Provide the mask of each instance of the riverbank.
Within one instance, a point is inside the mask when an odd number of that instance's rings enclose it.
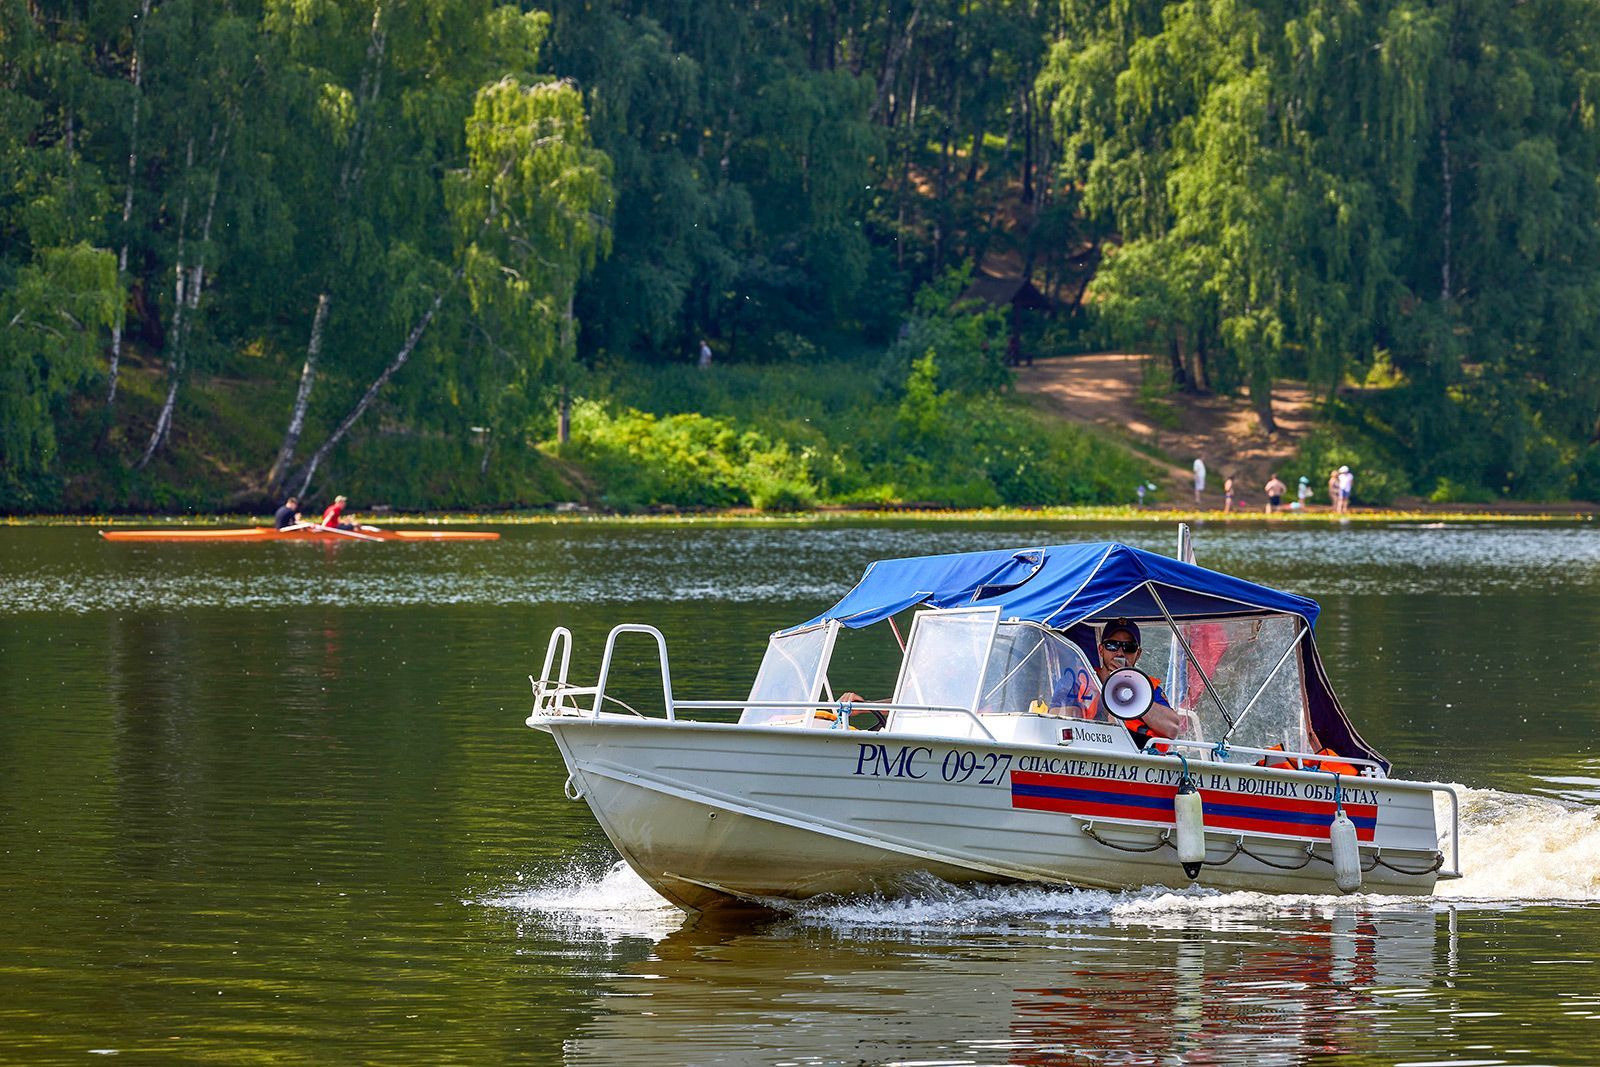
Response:
[[[1600,507],[1587,501],[1553,504],[1511,504],[1466,508],[1418,503],[1392,508],[1357,508],[1343,517],[1326,508],[1282,512],[1268,517],[1258,511],[1190,509],[1176,507],[1082,506],[970,509],[948,509],[927,507],[863,508],[832,507],[803,512],[771,513],[747,508],[663,511],[627,514],[602,512],[576,507],[555,510],[422,514],[357,512],[358,518],[376,525],[524,525],[601,523],[612,524],[745,524],[812,525],[867,522],[1110,522],[1259,524],[1437,523],[1442,522],[1524,523],[1596,520]],[[0,526],[91,526],[96,527],[173,526],[213,527],[262,525],[269,520],[259,515],[230,513],[188,515],[11,516],[0,518]]]

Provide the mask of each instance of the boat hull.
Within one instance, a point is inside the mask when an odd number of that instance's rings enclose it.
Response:
[[[235,529],[198,528],[194,529],[114,530],[100,531],[100,536],[108,541],[129,542],[225,542],[229,543],[282,541],[289,542],[397,541],[406,542],[460,541],[497,541],[500,536],[498,532],[442,530],[379,530],[335,531],[315,529],[279,530],[267,526]]]
[[[829,730],[804,730],[608,717],[558,717],[529,720],[554,735],[574,782],[622,858],[665,898],[690,911],[773,898],[801,899],[831,893],[890,892],[930,875],[955,884],[1025,882],[1111,889],[1191,885],[1166,839],[1179,762],[1175,758],[1078,754],[1061,748]],[[1331,775],[1192,763],[1206,806],[1208,857],[1196,884],[1223,890],[1321,894],[1335,892],[1326,832],[1334,810]],[[1405,783],[1358,781],[1339,798],[1361,829],[1365,893],[1430,893],[1436,877],[1437,838],[1431,792]]]

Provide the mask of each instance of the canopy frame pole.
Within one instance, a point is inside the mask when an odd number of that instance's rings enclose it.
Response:
[[[1219,744],[1225,744],[1235,729],[1250,712],[1282,666],[1299,646],[1308,631],[1303,622],[1297,618],[1297,634],[1275,663],[1272,669],[1241,712],[1238,720],[1231,723]]]
[[[889,615],[888,620],[891,631],[900,648],[902,655],[906,652],[906,642],[902,637],[895,622],[893,615]]]
[[[1167,675],[1169,683],[1169,693],[1173,699],[1181,703],[1187,700],[1187,682],[1186,675],[1180,672],[1180,649],[1175,645],[1169,649],[1169,659],[1167,667]],[[1177,532],[1177,546],[1176,559],[1180,562],[1194,564],[1195,560],[1191,529],[1187,523],[1179,522]]]
[[[1200,665],[1181,629],[1170,613],[1152,581],[1147,581],[1145,585],[1172,631],[1174,637],[1181,646],[1190,665],[1195,669],[1201,680],[1205,691],[1229,726],[1227,733],[1231,733],[1236,721],[1226,708],[1211,682],[1210,678]]]

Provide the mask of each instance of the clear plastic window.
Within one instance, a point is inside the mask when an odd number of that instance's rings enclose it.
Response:
[[[1281,745],[1289,751],[1311,751],[1299,650],[1288,652],[1304,625],[1291,615],[1274,617],[1179,623],[1186,640],[1231,716],[1241,721],[1228,739],[1230,745],[1259,748]],[[1168,664],[1164,688],[1171,703],[1185,715],[1184,736],[1207,740],[1221,739],[1229,726],[1165,625],[1146,627],[1146,652],[1141,667],[1155,674],[1155,662]],[[1156,629],[1163,631],[1159,650],[1153,647]]]
[[[818,698],[827,659],[836,631],[836,624],[828,623],[790,634],[772,636],[749,697],[750,704],[741,714],[740,723],[755,724],[804,718],[806,709],[790,707],[762,707],[759,702],[808,703]]]
[[[902,675],[895,694],[895,703],[914,705],[974,709],[998,616],[998,609],[980,611],[928,612],[916,616],[908,643]]]
[[[1060,634],[1034,623],[1006,622],[998,626],[988,659],[978,712],[1021,712],[1043,708],[1057,715],[1085,716],[1099,688],[1098,677],[1080,647]]]

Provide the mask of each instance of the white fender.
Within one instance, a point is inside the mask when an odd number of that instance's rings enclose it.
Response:
[[[1202,797],[1186,775],[1181,781],[1174,799],[1177,856],[1190,880],[1196,879],[1206,855],[1206,846]]]
[[[1330,841],[1336,888],[1345,893],[1354,892],[1360,888],[1363,880],[1356,828],[1341,807],[1330,826]]]

